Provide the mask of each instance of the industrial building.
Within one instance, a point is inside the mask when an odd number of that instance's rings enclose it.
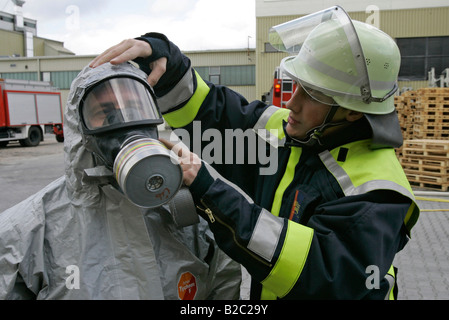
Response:
[[[449,1],[433,0],[424,1],[412,0],[361,0],[357,1],[343,0],[338,2],[348,13],[353,19],[372,24],[385,32],[396,40],[401,52],[402,59],[399,77],[399,89],[417,89],[430,86],[428,73],[434,68],[434,73],[437,78],[446,70],[445,77],[449,77],[446,69],[449,68]],[[287,54],[277,52],[268,44],[268,31],[271,27],[307,14],[328,8],[336,4],[333,0],[310,1],[298,0],[256,0],[256,30],[257,34],[256,55],[256,95],[259,96],[265,92],[271,87],[274,68],[279,65],[280,60]]]
[[[401,50],[402,60],[399,85],[401,89],[409,88],[414,90],[431,85],[441,85],[436,81],[431,82],[433,75],[437,81],[441,75],[448,77],[449,59],[449,1],[429,0],[425,2],[414,0],[391,0],[361,1],[341,0],[340,4],[352,18],[375,25],[393,37],[397,42]],[[226,85],[240,93],[249,100],[258,99],[272,87],[274,70],[286,54],[275,51],[268,43],[268,32],[271,26],[332,6],[336,2],[327,0],[316,1],[294,0],[255,0],[256,12],[256,48],[239,48],[223,50],[189,51],[184,53],[192,59],[192,64],[204,78],[214,83]],[[13,0],[10,12],[0,12],[0,77],[5,78],[52,81],[55,86],[61,89],[63,99],[66,99],[71,83],[81,69],[92,60],[95,56],[79,56],[64,47],[62,42],[39,37],[36,33],[38,21],[23,17],[22,8],[25,1]],[[433,67],[434,72],[428,79]]]

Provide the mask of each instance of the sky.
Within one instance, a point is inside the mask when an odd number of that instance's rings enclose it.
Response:
[[[255,49],[255,0],[57,0],[26,0],[23,6],[23,13],[24,17],[37,20],[37,36],[64,42],[65,47],[78,55],[97,54],[127,38],[134,38],[149,32],[158,32],[163,33],[183,50],[236,49],[251,47]],[[12,3],[8,0],[0,0],[0,11]]]

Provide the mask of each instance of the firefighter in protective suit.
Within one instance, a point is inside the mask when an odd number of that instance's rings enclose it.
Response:
[[[160,114],[154,102],[151,89],[146,82],[146,74],[129,63],[117,66],[105,65],[96,69],[86,67],[73,82],[65,112],[64,127],[65,175],[22,202],[0,214],[0,299],[239,299],[241,268],[218,248],[205,221],[196,221],[184,227],[175,223],[172,207],[176,196],[167,201],[144,203],[139,199],[131,198],[123,191],[124,185],[119,183],[112,173],[114,157],[126,143],[122,138],[132,142],[140,141],[139,150],[137,165],[148,165],[147,170],[153,170],[153,178],[148,180],[144,190],[126,190],[130,193],[146,192],[145,199],[157,189],[159,183],[166,189],[171,187],[169,180],[177,177],[164,177],[165,172],[177,167],[174,162],[154,155],[154,141],[158,137],[156,124],[160,123]],[[126,149],[127,155],[133,155],[132,149]],[[153,158],[157,160],[153,163],[146,162]]]
[[[249,103],[241,96],[226,88],[203,81],[177,47],[161,34],[150,33],[138,38],[124,41],[104,52],[90,64],[95,67],[107,61],[118,63],[133,58],[149,74],[148,81],[154,85],[159,100],[164,102],[162,112],[167,122],[174,128],[181,128],[192,134],[200,128],[203,132],[212,128],[225,132],[230,129],[254,130],[266,142],[264,152],[276,152],[277,160],[274,172],[263,162],[240,164],[226,162],[224,158],[212,164],[225,179],[212,177],[206,164],[191,161],[199,156],[178,148],[184,174],[184,180],[192,192],[200,215],[207,219],[219,245],[231,257],[246,267],[252,277],[251,299],[392,299],[396,291],[394,257],[406,244],[412,228],[418,219],[419,211],[412,190],[393,150],[402,144],[402,137],[393,101],[400,62],[399,49],[392,38],[372,26],[352,20],[341,7],[336,6],[271,28],[270,39],[272,45],[293,55],[281,61],[281,69],[297,82],[297,88],[286,109],[266,105],[258,101]],[[201,150],[206,143],[192,140],[190,150]],[[248,150],[237,150],[249,159]],[[239,190],[227,181],[237,184]]]

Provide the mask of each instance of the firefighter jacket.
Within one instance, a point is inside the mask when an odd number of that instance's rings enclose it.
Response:
[[[155,88],[159,105],[166,121],[172,126],[185,143],[185,136],[190,136],[189,147],[204,158],[208,157],[217,174],[204,162],[191,187],[200,215],[207,219],[219,245],[228,255],[243,265],[252,276],[251,298],[318,299],[382,299],[391,297],[394,284],[392,263],[395,256],[406,244],[412,227],[418,218],[419,212],[410,186],[392,148],[372,148],[370,127],[364,118],[324,142],[324,147],[299,147],[283,130],[289,111],[256,101],[249,103],[240,95],[224,87],[205,82],[190,65],[190,61],[170,42],[161,34],[147,34],[141,37],[168,58],[168,77],[162,79]],[[232,135],[236,141],[239,133],[246,135],[244,148],[225,138]],[[149,60],[137,59],[143,68],[148,68]],[[271,164],[264,157],[270,153],[276,153]],[[257,135],[257,144],[251,137],[251,131]],[[259,155],[254,161],[254,153]]]

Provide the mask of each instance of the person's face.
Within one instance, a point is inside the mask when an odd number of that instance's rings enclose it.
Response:
[[[85,104],[89,106],[88,110],[84,110],[84,117],[89,128],[92,129],[99,128],[108,125],[114,124],[111,116],[115,113],[122,113],[133,108],[137,104],[135,96],[130,92],[126,90],[121,91],[120,101],[117,100],[117,96],[110,90],[105,89],[101,90],[97,90],[94,94],[90,94],[86,100]],[[118,121],[118,118],[114,119]]]
[[[300,140],[305,139],[308,131],[322,124],[324,121],[331,107],[333,100],[330,98],[318,93],[320,101],[325,101],[329,104],[322,103],[311,97],[300,84],[297,84],[297,88],[292,97],[287,103],[286,107],[291,110],[286,128],[287,133],[292,137]],[[359,119],[362,115],[361,113],[355,112],[339,107],[331,122],[340,122],[346,120],[351,122]],[[330,128],[323,133],[324,136],[337,129],[335,128]]]
[[[322,124],[331,107],[314,99],[303,89],[301,85],[297,84],[297,88],[289,101],[287,102],[286,107],[291,111],[288,119],[288,123],[286,129],[287,133],[293,138],[300,139],[304,139],[309,130]]]

